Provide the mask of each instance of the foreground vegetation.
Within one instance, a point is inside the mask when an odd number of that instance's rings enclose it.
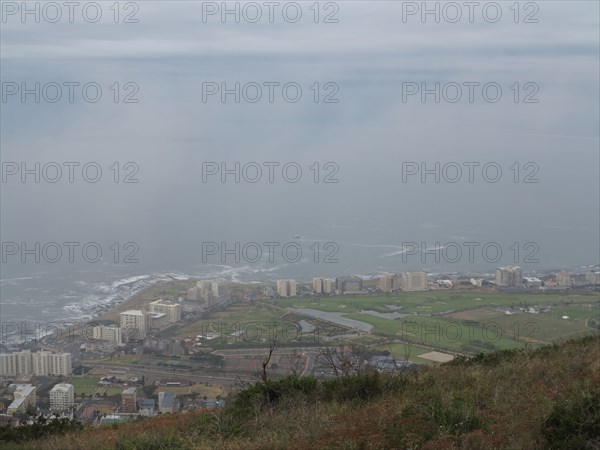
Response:
[[[63,434],[47,434],[44,439],[14,443],[1,443],[3,449],[111,449],[130,450],[218,448],[232,449],[311,448],[348,449],[573,449],[600,449],[600,337],[592,336],[534,350],[514,349],[485,354],[469,359],[461,357],[438,367],[398,374],[381,374],[377,372],[365,372],[360,375],[319,382],[311,377],[293,377],[263,381],[242,391],[226,409],[215,412],[173,414],[118,426],[80,429]]]

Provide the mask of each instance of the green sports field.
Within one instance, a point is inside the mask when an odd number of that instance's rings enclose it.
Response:
[[[74,385],[74,394],[77,395],[86,394],[84,395],[89,395],[94,393],[98,386],[98,377],[79,377],[73,376],[68,383]]]

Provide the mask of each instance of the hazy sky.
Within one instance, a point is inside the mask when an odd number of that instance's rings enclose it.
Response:
[[[303,19],[289,24],[277,8],[271,24],[264,15],[269,11],[262,1],[263,19],[255,23],[212,14],[202,21],[210,2],[139,2],[120,11],[119,23],[114,23],[111,2],[100,2],[103,17],[98,23],[88,23],[76,10],[73,23],[64,18],[56,23],[6,13],[1,24],[1,76],[2,80],[1,157],[3,165],[1,232],[3,242],[99,242],[105,250],[113,243],[137,242],[139,265],[157,270],[201,262],[202,242],[290,241],[295,234],[308,241],[332,241],[340,245],[339,270],[361,267],[359,248],[375,248],[382,267],[423,267],[415,255],[405,266],[397,249],[405,242],[425,242],[427,247],[450,242],[499,242],[507,253],[512,242],[535,242],[539,247],[537,268],[571,267],[599,263],[599,10],[597,2],[536,2],[539,11],[521,9],[517,24],[510,2],[499,2],[503,18],[490,24],[477,9],[471,24],[466,17],[456,23],[411,15],[401,20],[412,2],[321,2],[319,23],[314,23],[313,2],[299,2]],[[203,162],[222,164],[280,163],[270,184],[266,169],[256,184],[212,175],[203,183]],[[65,87],[58,102],[6,94],[15,86],[32,88],[39,81],[49,99],[54,96],[53,83],[99,83],[103,97],[96,103],[85,101],[78,86],[70,104]],[[5,173],[24,163],[28,165],[70,162],[80,164],[72,184],[65,170],[56,184]],[[463,166],[462,178],[455,183],[412,175],[403,182],[403,163],[426,163],[433,168],[435,163]],[[263,87],[263,98],[255,103],[211,94],[203,103],[203,83],[231,88],[238,82],[248,98],[255,96],[254,83]],[[431,93],[423,104],[420,94],[402,96],[410,88],[434,87],[437,82],[444,91],[438,104]],[[297,184],[284,181],[280,167],[294,161],[304,170]],[[302,96],[296,104],[284,100],[280,86],[293,82],[302,88]],[[104,170],[98,183],[83,180],[80,167],[93,162]],[[480,168],[488,162],[504,172],[495,184],[484,179]],[[482,88],[487,82],[502,89],[502,98],[494,104],[483,97]],[[137,168],[138,183],[113,183],[115,161],[122,177]],[[21,272],[25,267],[17,257],[4,255],[3,271]],[[315,161],[321,178],[335,169],[338,183],[313,182]],[[464,162],[479,164],[470,183]],[[464,83],[478,83],[471,103]],[[450,103],[456,85],[463,87],[462,99]],[[271,104],[265,83],[278,83]],[[125,15],[136,10],[137,23],[122,23]],[[339,23],[322,23],[325,15],[332,12]],[[365,258],[363,272],[369,272],[374,259]],[[539,23],[522,23],[529,12]],[[122,102],[133,91],[138,103]],[[337,103],[322,102],[328,93]],[[522,182],[528,174],[538,183]],[[513,182],[517,166],[519,183]]]

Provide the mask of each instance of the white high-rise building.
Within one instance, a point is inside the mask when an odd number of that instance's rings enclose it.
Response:
[[[199,299],[207,305],[211,305],[213,303],[212,298],[212,285],[211,287],[212,282],[209,280],[201,280],[197,282],[197,288],[199,291]]]
[[[401,276],[393,274],[385,274],[380,277],[379,282],[379,289],[384,292],[392,292],[400,289],[401,281]]]
[[[63,353],[57,354],[49,353],[49,368],[48,375],[55,376],[69,376],[72,372],[72,357],[70,353]]]
[[[150,327],[150,316],[139,310],[127,310],[119,314],[120,320],[120,325],[123,335],[123,339],[136,340],[145,339],[146,336]]]
[[[318,278],[313,278],[313,290],[315,294],[329,294],[332,292],[333,286],[334,281],[330,279],[321,277],[316,277]]]
[[[596,271],[597,272],[590,271],[586,273],[585,277],[586,281],[590,284],[596,285],[600,284],[600,272]]]
[[[155,313],[162,313],[166,314],[167,318],[167,322],[171,323],[175,323],[181,320],[181,304],[160,299],[149,303],[149,308],[150,312]]]
[[[202,300],[201,291],[200,287],[196,286],[193,287],[187,290],[187,300],[194,301],[198,301]]]
[[[49,392],[50,405],[53,409],[58,410],[65,410],[73,406],[74,402],[74,389],[73,385],[65,383],[59,383],[54,386]]]
[[[412,291],[427,290],[427,273],[422,271],[419,272],[407,272],[401,274],[401,286],[403,290],[408,291]]]
[[[50,363],[48,355],[50,353],[46,351],[42,351],[38,352],[32,354],[32,367],[34,375],[43,375],[49,373],[49,367]]]
[[[218,298],[221,296],[221,292],[220,285],[218,282],[212,282],[211,287],[212,294],[214,298]]]
[[[0,354],[0,376],[15,376],[23,374],[33,374],[32,364],[33,366],[33,361],[30,350],[25,350],[20,352],[6,353]]]
[[[557,285],[563,287],[567,287],[572,285],[570,273],[564,271],[557,274],[556,275],[556,281]]]
[[[319,294],[323,293],[323,289],[324,279],[322,278],[313,278],[313,291],[315,294]]]
[[[14,376],[31,374],[43,376],[67,376],[71,374],[72,370],[72,359],[70,353],[61,353],[57,354],[46,351],[41,351],[33,353],[29,350],[22,350],[24,351],[7,354],[0,354],[0,376]]]
[[[277,280],[277,293],[282,297],[293,297],[297,295],[297,284],[295,280],[289,279],[285,279],[283,280]]]
[[[2,353],[4,354],[0,354],[0,375],[7,376],[15,376],[16,374],[17,368],[14,356],[12,354],[8,354]]]
[[[522,284],[523,280],[522,272],[520,267],[516,266],[508,266],[506,267],[500,267],[496,269],[496,275],[495,277],[496,285],[501,286],[518,286]]]
[[[221,283],[216,280],[201,280],[197,282],[197,286],[194,288],[192,292],[188,291],[188,299],[190,294],[198,296],[198,300],[203,300],[208,306],[213,305],[218,302],[220,298],[224,295],[222,282]]]
[[[121,328],[114,325],[107,326],[103,325],[93,326],[92,335],[93,339],[98,340],[106,341],[117,344],[122,344],[122,337]]]

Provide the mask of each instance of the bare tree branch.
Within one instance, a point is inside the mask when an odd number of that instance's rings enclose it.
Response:
[[[276,343],[277,333],[275,329],[272,340],[270,344],[268,356],[262,361],[262,369],[261,378],[264,385],[265,391],[265,395],[267,403],[270,403],[271,400],[269,382],[267,368],[272,357],[272,355],[276,347]]]
[[[349,344],[351,345],[343,345],[336,348],[330,347],[326,347],[321,351],[320,356],[325,366],[333,370],[336,377],[346,377],[354,375],[359,375],[365,371],[367,365],[365,359],[364,350],[355,345]]]

